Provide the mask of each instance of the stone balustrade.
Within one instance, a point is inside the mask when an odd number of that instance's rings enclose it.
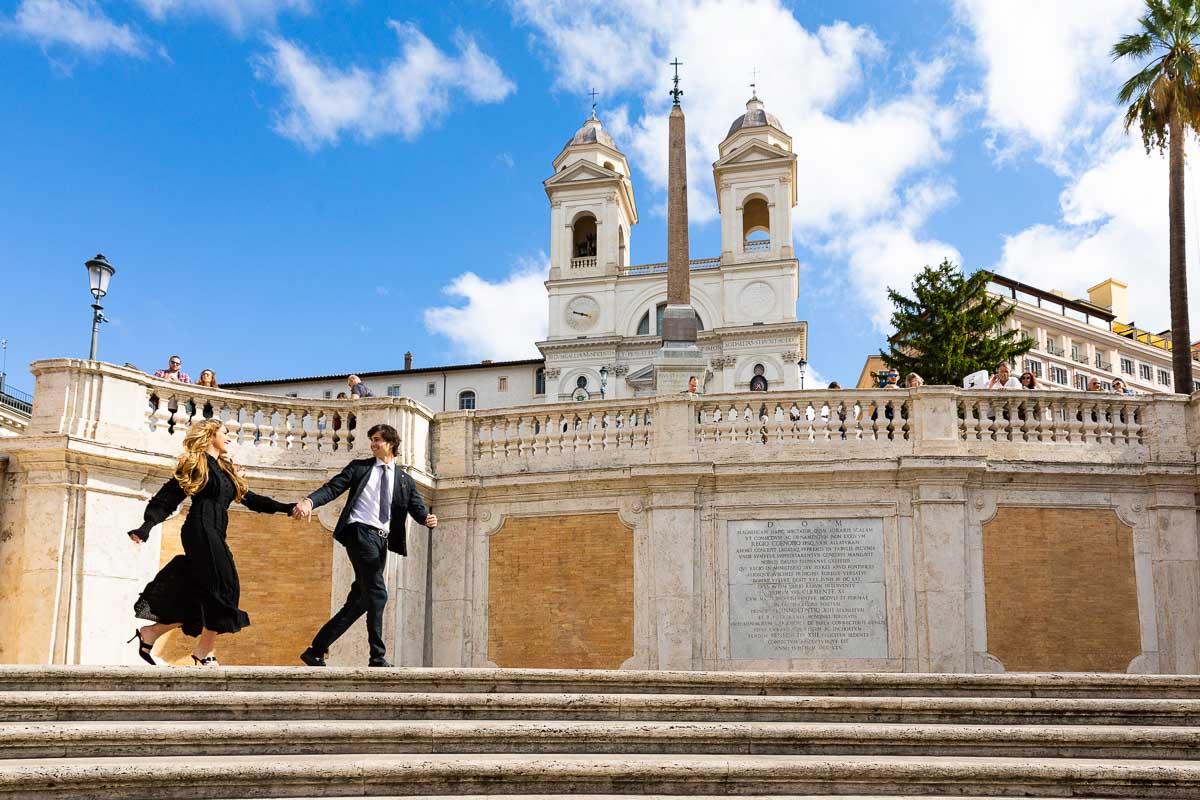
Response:
[[[580,257],[571,259],[571,269],[583,269],[596,267],[597,261],[597,256],[592,256],[590,257]]]
[[[751,240],[744,241],[744,251],[747,253],[762,253],[769,252],[771,248],[771,243],[769,239]]]
[[[1063,391],[991,391],[925,387],[915,390],[817,390],[592,401],[439,415],[438,425],[461,428],[458,434],[470,442],[470,458],[459,466],[441,465],[439,475],[482,475],[630,465],[644,462],[649,454],[667,450],[689,460],[722,462],[751,457],[758,461],[789,461],[798,457],[836,460],[929,455],[1053,461],[1086,459],[1107,463],[1180,458],[1174,445],[1187,427],[1180,407],[1187,399],[1162,395],[1129,396]],[[655,421],[670,413],[678,417],[668,439],[657,439]],[[1166,428],[1154,437],[1149,428],[1160,421]],[[1151,451],[1152,440],[1164,445],[1157,454]]]
[[[349,400],[292,398],[210,388],[158,379],[133,369],[75,359],[56,359],[37,362],[30,367],[38,380],[38,398],[26,432],[31,435],[65,434],[115,443],[158,454],[176,455],[182,450],[182,440],[191,424],[212,417],[223,421],[237,447],[237,462],[249,468],[292,467],[324,468],[370,454],[364,435],[372,424],[385,421],[395,426],[402,435],[401,462],[423,472],[429,472],[429,426],[433,413],[408,398],[354,398]]]

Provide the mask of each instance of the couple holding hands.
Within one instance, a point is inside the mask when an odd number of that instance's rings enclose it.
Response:
[[[428,512],[412,478],[395,463],[400,441],[397,431],[387,424],[374,425],[368,432],[372,457],[352,460],[340,473],[296,504],[282,503],[250,491],[228,452],[232,442],[223,423],[216,418],[193,424],[184,439],[184,451],[170,480],[149,500],[142,525],[127,534],[137,545],[148,541],[150,530],[168,518],[188,496],[192,502],[180,534],[185,554],[173,558],[145,588],[134,605],[135,616],[152,622],[134,631],[140,658],[153,665],[152,646],[165,632],[177,628],[198,640],[191,656],[197,666],[219,666],[214,650],[217,635],[236,632],[250,624],[248,615],[239,608],[240,585],[233,557],[226,541],[229,505],[235,501],[258,513],[288,513],[297,519],[307,519],[313,510],[350,491],[333,535],[346,549],[355,577],[343,607],[319,630],[299,659],[309,666],[324,667],[327,649],[360,617],[366,614],[370,654],[369,667],[389,667],[381,624],[387,597],[384,569],[388,550],[403,556],[407,554],[405,525],[408,515],[431,529],[437,527],[437,516]]]

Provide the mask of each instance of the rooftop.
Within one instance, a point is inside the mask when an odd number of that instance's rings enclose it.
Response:
[[[294,377],[222,383],[222,389],[242,389],[258,386],[336,380],[344,381],[350,374],[357,374],[365,382],[372,377],[432,374],[465,370],[507,367],[538,366],[544,364],[544,358],[507,361],[485,361],[461,364],[405,369],[398,369],[367,371],[354,371],[304,377]]]

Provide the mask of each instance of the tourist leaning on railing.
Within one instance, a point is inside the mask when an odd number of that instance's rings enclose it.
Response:
[[[995,374],[991,376],[987,387],[989,390],[1010,389],[1021,389],[1022,387],[1019,381],[1015,378],[1011,376],[1010,368],[1007,362],[1001,362],[997,367]]]

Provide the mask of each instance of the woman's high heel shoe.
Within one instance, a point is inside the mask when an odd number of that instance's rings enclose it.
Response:
[[[196,666],[219,666],[218,658],[214,655],[210,655],[203,658],[197,658],[194,654],[190,656]]]
[[[135,635],[126,643],[132,643],[135,639],[139,642],[138,652],[139,656],[150,665],[157,666],[156,662],[151,654],[153,643],[148,643],[143,640],[141,634],[140,629],[135,629]]]

